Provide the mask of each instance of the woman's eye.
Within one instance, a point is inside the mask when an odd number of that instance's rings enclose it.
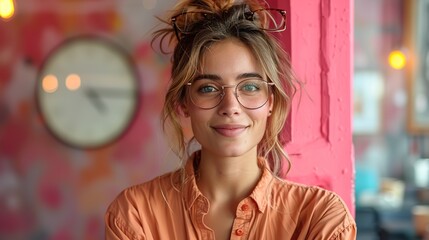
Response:
[[[203,86],[199,87],[199,88],[198,92],[203,93],[212,93],[218,91],[218,89],[216,87],[212,86]]]
[[[247,83],[248,84],[244,84],[241,88],[240,87],[241,91],[247,92],[251,92],[258,91],[260,89],[259,85],[255,84]]]

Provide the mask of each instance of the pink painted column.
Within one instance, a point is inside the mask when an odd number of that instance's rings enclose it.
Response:
[[[292,168],[287,177],[289,179],[308,184],[322,186],[339,194],[346,203],[351,211],[354,212],[354,161],[352,141],[352,93],[351,88],[353,70],[352,66],[353,16],[353,4],[351,0],[270,0],[270,6],[286,9],[288,16],[288,30],[279,36],[285,49],[290,53],[292,64],[298,77],[304,84],[301,94],[295,98],[290,118],[287,124],[289,132],[285,133],[289,139],[286,149],[292,158]]]

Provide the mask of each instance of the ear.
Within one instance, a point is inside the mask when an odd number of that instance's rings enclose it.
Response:
[[[268,116],[271,116],[273,108],[274,102],[274,96],[275,95],[271,94],[268,101],[269,107],[269,111]]]
[[[181,104],[180,104],[178,108],[180,109],[178,109],[179,115],[180,115],[186,118],[189,117],[189,111],[187,105],[188,104],[183,103]]]

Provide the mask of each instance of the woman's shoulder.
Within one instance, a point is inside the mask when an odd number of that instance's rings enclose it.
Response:
[[[316,196],[323,198],[321,199],[328,198],[326,199],[335,198],[340,198],[338,194],[330,190],[323,188],[319,186],[311,185],[296,182],[289,180],[276,178],[273,184],[272,191],[280,195],[290,195],[296,198],[303,200],[307,198],[312,199]]]
[[[327,210],[333,210],[342,212],[347,215],[350,213],[347,206],[343,200],[338,194],[331,190],[325,189],[318,186],[308,185],[291,181],[290,180],[276,179],[273,184],[273,186],[271,189],[272,193],[271,194],[276,197],[273,199],[281,199],[282,202],[287,202],[289,207],[293,205],[295,209],[299,209],[307,211],[324,212]]]
[[[355,227],[354,219],[345,203],[338,194],[333,191],[322,188],[323,187],[307,185],[286,180],[277,179],[273,184],[272,193],[274,201],[272,202],[273,206],[277,206],[282,212],[287,214],[295,223],[300,224],[308,225],[308,229],[314,229],[316,233],[330,230],[336,237],[347,233],[353,234]],[[311,237],[310,239],[316,239]]]
[[[169,172],[144,182],[130,186],[122,190],[117,196],[111,204],[110,209],[117,207],[123,207],[124,205],[139,206],[144,206],[145,203],[149,204],[152,202],[156,201],[165,196],[166,192],[178,192],[177,185],[177,179],[179,175],[179,170]]]
[[[148,233],[154,226],[157,222],[156,220],[159,213],[166,210],[166,206],[176,207],[179,198],[177,197],[178,191],[174,190],[173,181],[172,183],[173,178],[179,171],[174,171],[162,175],[145,182],[128,187],[121,191],[108,207],[105,216],[106,228],[110,231],[114,231],[117,236],[122,236],[121,239],[138,239],[143,239],[144,233],[142,232]]]

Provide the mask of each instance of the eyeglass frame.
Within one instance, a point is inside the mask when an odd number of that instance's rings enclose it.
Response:
[[[252,11],[248,11],[244,13],[244,15],[245,19],[253,22],[253,18],[255,14],[256,13],[260,11],[276,11],[280,13],[283,18],[283,26],[282,26],[278,29],[266,29],[262,27],[258,27],[262,30],[269,32],[282,32],[287,29],[286,28],[286,10],[275,8],[262,8]],[[215,13],[208,12],[202,11],[191,11],[189,12],[183,12],[174,16],[170,18],[171,23],[173,26],[177,39],[181,39],[179,36],[179,32],[182,34],[189,34],[189,32],[184,32],[180,30],[176,23],[178,17],[189,13],[201,13],[205,17],[210,14],[214,15]]]
[[[243,107],[250,110],[255,110],[260,108],[264,106],[268,101],[269,100],[270,86],[275,86],[275,83],[266,81],[261,79],[256,80],[259,81],[263,82],[267,84],[268,94],[267,100],[260,106],[259,107],[251,108],[245,106],[240,102],[237,91],[237,87],[242,83],[246,81],[250,81],[247,79],[245,79],[241,81],[234,85],[220,85],[222,92],[217,96],[216,97],[220,96],[220,99],[218,103],[214,106],[209,108],[205,108],[197,105],[193,100],[191,96],[189,96],[191,100],[192,103],[199,108],[205,110],[209,110],[214,108],[218,106],[222,101],[226,95],[225,88],[234,88],[234,95],[238,103]],[[189,82],[185,85],[190,87],[195,82]]]

